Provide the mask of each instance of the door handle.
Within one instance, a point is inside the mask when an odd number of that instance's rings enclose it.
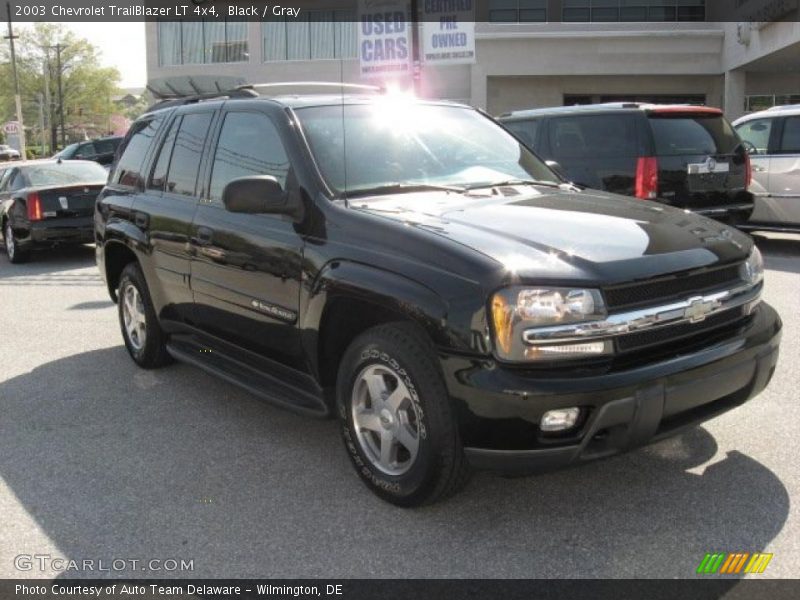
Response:
[[[209,228],[205,227],[197,227],[196,234],[192,241],[195,245],[202,246],[206,246],[212,244],[213,234],[213,230]]]
[[[762,166],[758,165],[752,165],[752,167],[751,167],[753,172],[765,172],[766,170],[766,168]]]

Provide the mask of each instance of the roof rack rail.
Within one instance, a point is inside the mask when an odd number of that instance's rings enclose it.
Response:
[[[381,87],[372,85],[340,82],[296,81],[295,81],[293,82],[257,83],[249,84],[244,84],[236,87],[235,89],[240,91],[270,88],[307,87],[315,87],[329,89],[329,88],[350,89],[375,93],[382,93],[386,90]]]
[[[168,108],[217,99],[230,98],[251,98],[258,97],[256,91],[237,88],[229,90],[220,90],[220,91],[186,95],[182,95],[176,92],[175,95],[160,95],[157,102],[148,108],[147,112],[161,109]]]

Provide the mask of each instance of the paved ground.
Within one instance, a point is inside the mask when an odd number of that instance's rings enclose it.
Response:
[[[423,510],[399,510],[377,500],[357,479],[340,444],[335,424],[305,419],[274,408],[191,367],[179,365],[156,372],[137,371],[121,344],[115,313],[95,270],[91,248],[46,256],[17,268],[0,259],[0,577],[43,576],[53,572],[15,571],[14,556],[40,553],[71,559],[194,559],[192,576],[443,577],[688,577],[706,552],[767,550],[776,554],[765,575],[796,578],[800,561],[800,473],[797,469],[800,372],[800,237],[775,236],[758,240],[768,259],[767,298],[786,320],[782,359],[770,388],[755,401],[681,437],[624,456],[564,472],[519,480],[479,474],[459,497]]]

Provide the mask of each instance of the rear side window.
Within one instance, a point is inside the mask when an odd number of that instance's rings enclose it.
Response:
[[[736,128],[737,133],[744,142],[748,151],[752,154],[764,155],[768,153],[769,144],[773,123],[773,119],[758,119],[743,123]]]
[[[780,152],[784,154],[800,154],[800,116],[796,116],[792,117],[788,117],[785,122],[780,149]]]
[[[146,154],[164,118],[161,116],[136,122],[132,127],[111,180],[111,182],[126,186],[137,187],[142,179],[141,172]]]
[[[210,200],[221,203],[222,192],[226,184],[234,179],[248,176],[267,175],[275,177],[284,190],[289,169],[289,161],[279,134],[271,119],[264,114],[241,112],[231,112],[225,118],[214,159],[210,188]]]
[[[536,138],[540,122],[539,120],[518,120],[502,123],[506,128],[512,132],[530,148],[535,148]]]
[[[178,129],[168,171],[166,186],[166,191],[171,193],[190,196],[194,196],[202,152],[206,137],[210,127],[213,114],[208,112],[184,115],[183,119]]]
[[[182,119],[180,116],[173,121],[161,147],[152,172],[150,180],[147,186],[149,189],[164,190],[165,186],[167,173],[174,145],[176,134]]]
[[[636,130],[636,119],[634,115],[616,115],[610,114],[585,116],[581,115],[554,118],[550,120],[548,129],[552,153],[555,159],[588,158],[600,157],[607,158],[630,158],[638,156],[638,140]]]
[[[649,120],[652,128],[657,156],[703,155],[724,154],[732,154],[739,144],[739,140],[732,128],[722,116],[710,115],[688,116],[684,115],[674,116],[666,116],[652,115]]]
[[[23,170],[18,170],[11,176],[11,180],[9,184],[9,191],[17,191],[24,188],[27,184],[26,179],[22,171]]]

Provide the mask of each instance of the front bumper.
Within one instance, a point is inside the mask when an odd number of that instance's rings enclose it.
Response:
[[[474,468],[516,472],[539,472],[617,454],[677,433],[742,404],[763,390],[773,374],[778,358],[782,323],[773,308],[762,302],[753,313],[753,318],[733,337],[705,348],[632,369],[598,374],[584,374],[577,370],[558,374],[521,370],[504,367],[493,361],[443,355],[442,365],[449,392],[454,401],[467,457]],[[585,417],[573,432],[558,436],[542,433],[537,425],[545,411],[576,406],[584,409]]]

